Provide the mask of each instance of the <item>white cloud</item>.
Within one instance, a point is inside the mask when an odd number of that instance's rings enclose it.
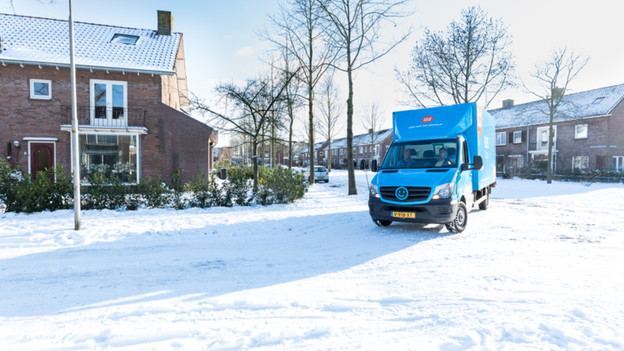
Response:
[[[251,55],[254,51],[254,50],[251,46],[247,46],[238,50],[237,53],[240,56],[247,56]]]

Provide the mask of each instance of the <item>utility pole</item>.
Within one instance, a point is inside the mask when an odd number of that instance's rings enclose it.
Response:
[[[74,221],[75,231],[80,230],[81,225],[80,210],[81,212],[80,195],[80,171],[79,142],[77,112],[76,79],[74,49],[74,27],[72,11],[72,0],[69,0],[69,35],[70,57],[71,87],[72,113],[72,132],[71,136],[73,173],[74,199]]]

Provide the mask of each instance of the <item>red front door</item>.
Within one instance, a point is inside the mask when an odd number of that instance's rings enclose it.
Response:
[[[31,174],[34,180],[37,173],[46,169],[50,170],[54,170],[54,143],[31,143]],[[50,177],[54,180],[54,173],[50,171]]]

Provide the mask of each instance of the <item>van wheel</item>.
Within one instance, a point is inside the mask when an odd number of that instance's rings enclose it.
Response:
[[[387,226],[391,225],[392,221],[384,220],[374,220],[375,223],[379,226],[387,227]]]
[[[487,210],[487,209],[489,205],[489,194],[486,194],[485,197],[487,198],[480,203],[479,204],[479,209],[482,210]]]
[[[450,232],[455,233],[460,233],[464,231],[467,225],[467,217],[468,213],[465,204],[462,202],[460,202],[458,208],[456,215],[454,220],[448,223],[446,223],[446,227]]]

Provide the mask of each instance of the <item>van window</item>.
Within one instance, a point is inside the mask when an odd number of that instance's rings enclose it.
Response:
[[[427,141],[417,141],[392,144],[381,166],[382,169],[395,168],[444,168],[455,167],[457,163],[457,140],[429,140]]]

